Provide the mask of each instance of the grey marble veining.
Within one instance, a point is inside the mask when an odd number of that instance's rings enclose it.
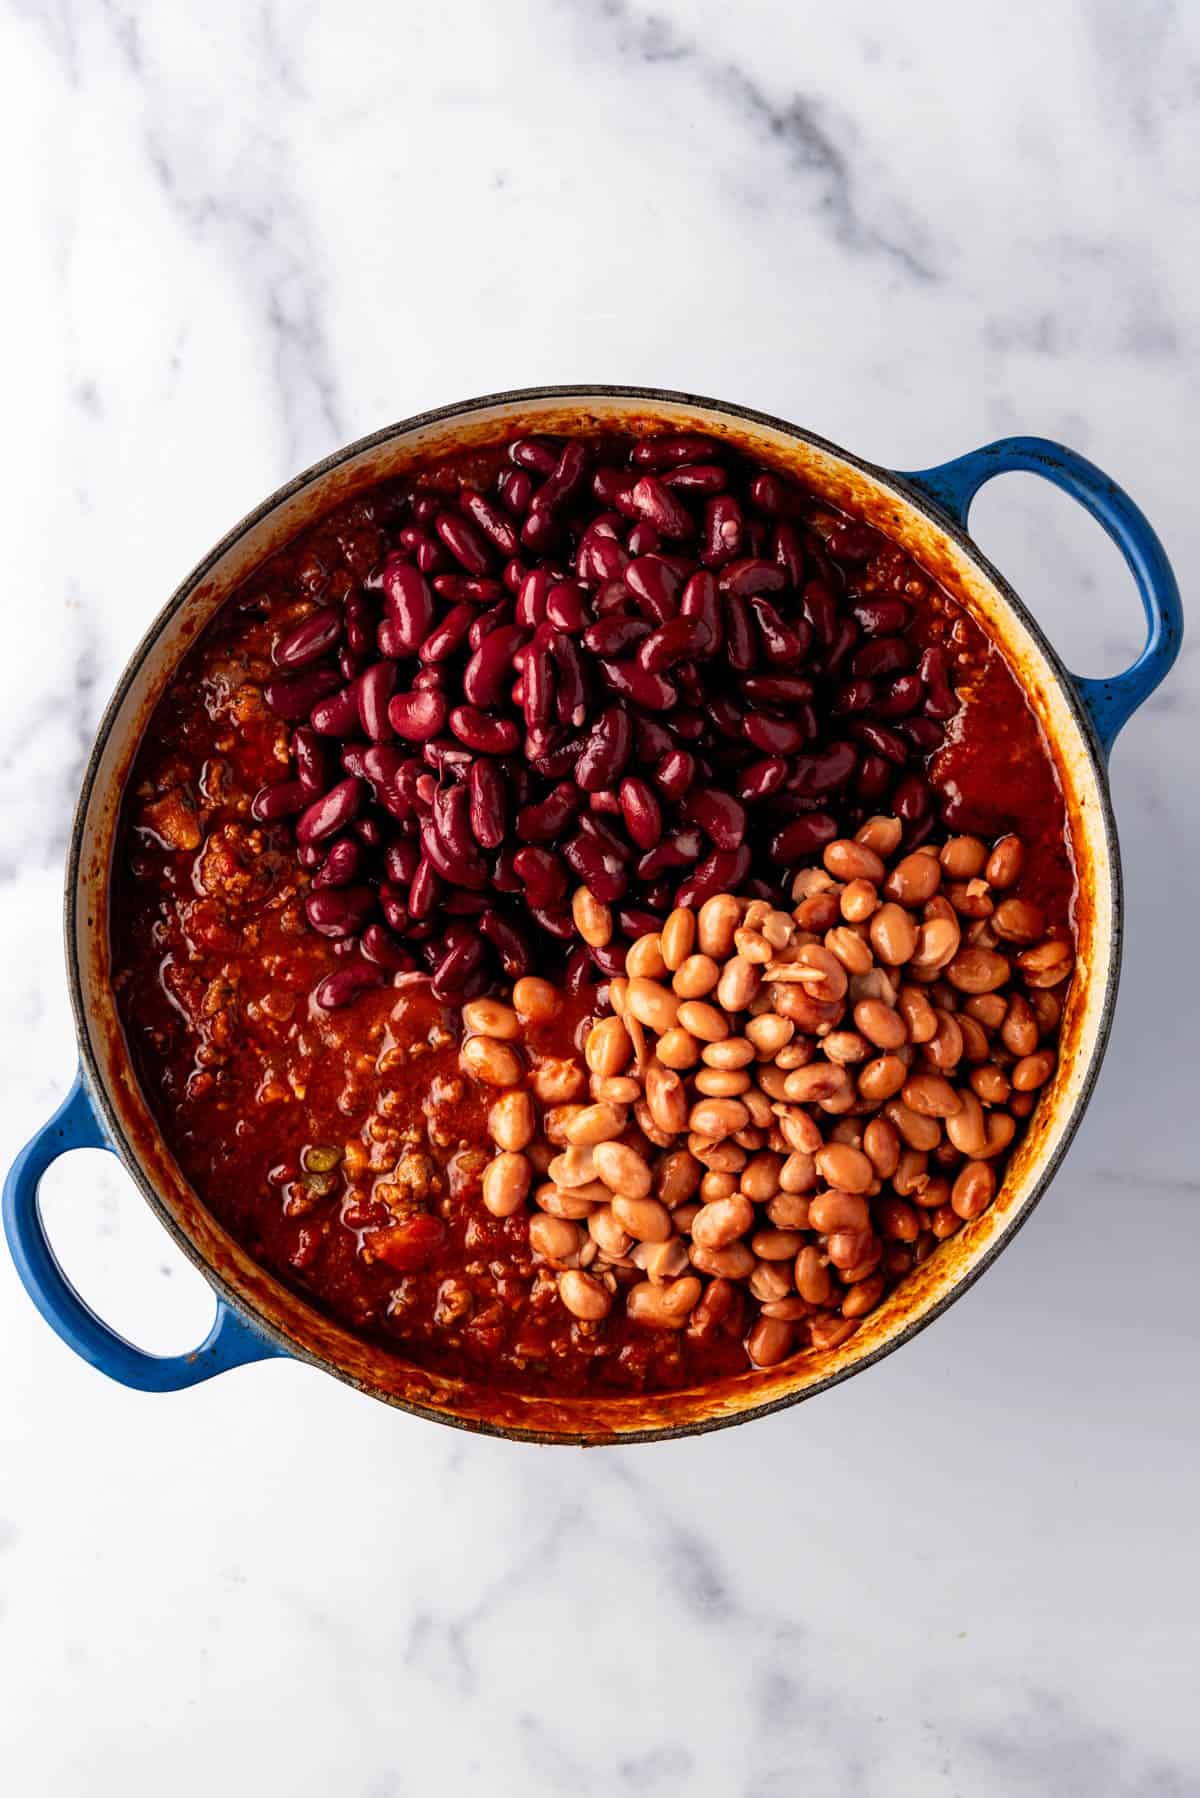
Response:
[[[0,939],[8,946],[0,1069],[5,1160],[64,1092],[74,1062],[57,924],[61,865],[73,795],[100,709],[143,628],[185,571],[264,493],[343,441],[425,406],[517,384],[596,378],[712,392],[791,417],[880,462],[919,469],[1009,430],[1057,436],[1110,468],[1154,518],[1187,590],[1197,566],[1200,20],[1167,0],[779,7],[774,0],[514,0],[443,8],[13,0],[0,13],[0,153],[5,171],[5,653],[0,663]],[[707,1440],[577,1456],[466,1438],[400,1417],[294,1365],[265,1364],[174,1398],[143,1398],[104,1383],[57,1345],[0,1261],[0,1769],[21,1798],[283,1786],[297,1798],[407,1793],[882,1798],[1179,1798],[1200,1789],[1196,1672],[1197,1359],[1196,968],[1187,928],[1200,906],[1196,652],[1189,641],[1171,682],[1130,724],[1112,760],[1128,892],[1126,967],[1111,1052],[1084,1127],[1038,1214],[965,1301],[896,1357],[810,1406]],[[1140,645],[1138,605],[1119,557],[1063,498],[1017,476],[980,495],[972,528],[1081,673],[1119,669]],[[45,1180],[45,1208],[65,1261],[105,1314],[150,1348],[183,1349],[204,1333],[206,1291],[104,1156],[62,1162]]]

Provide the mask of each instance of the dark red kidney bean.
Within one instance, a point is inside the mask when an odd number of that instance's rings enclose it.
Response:
[[[431,525],[441,507],[442,502],[437,496],[429,494],[414,495],[411,508],[414,521],[420,525]]]
[[[747,595],[747,604],[756,622],[767,660],[775,666],[792,666],[803,660],[811,641],[811,628],[804,619],[798,619],[792,624],[785,624],[777,610],[770,602],[758,595]]]
[[[505,592],[504,584],[495,580],[462,575],[442,574],[433,578],[432,587],[439,596],[454,603],[465,602],[486,605],[491,605],[503,599]]]
[[[559,631],[580,632],[590,623],[590,615],[585,602],[585,596],[576,584],[568,581],[555,583],[547,597],[545,617],[547,622]]]
[[[858,647],[852,655],[850,667],[853,677],[876,679],[905,672],[911,668],[915,658],[915,648],[904,637],[878,637]]]
[[[715,441],[695,433],[677,433],[644,438],[632,447],[629,458],[631,464],[637,468],[658,471],[711,457],[718,452]]]
[[[600,844],[605,851],[615,856],[618,860],[627,861],[633,859],[633,851],[629,844],[604,822],[601,816],[590,808],[580,818],[580,828]],[[619,815],[621,810],[619,798],[618,805],[613,815]]]
[[[681,615],[667,620],[639,645],[635,659],[638,666],[652,673],[661,673],[673,668],[681,661],[710,654],[715,646],[714,636],[707,618]]]
[[[788,584],[785,572],[778,564],[759,557],[742,557],[728,563],[721,569],[720,586],[722,591],[741,597],[780,591]]]
[[[405,752],[394,745],[374,744],[362,752],[343,752],[343,763],[347,771],[367,778],[377,790],[396,784],[408,758]]]
[[[518,594],[529,571],[524,563],[515,558],[506,563],[502,577],[505,588],[514,596]]]
[[[356,656],[365,656],[370,652],[374,638],[374,623],[370,607],[361,595],[353,594],[346,601],[344,611],[347,648]]]
[[[667,711],[677,703],[678,695],[676,687],[663,676],[650,672],[639,666],[636,661],[621,661],[603,660],[600,665],[605,684],[615,693],[650,711]]]
[[[515,822],[516,834],[525,842],[547,842],[556,840],[580,808],[583,797],[574,782],[564,781],[557,784],[547,796],[539,802],[524,806],[518,811]]]
[[[612,943],[604,947],[591,947],[589,951],[590,960],[602,973],[611,977],[624,973],[625,959],[627,951],[625,943]],[[653,919],[652,927],[657,927],[659,919]]]
[[[421,574],[428,576],[450,570],[453,566],[451,558],[440,543],[426,530],[410,528],[401,531],[399,535],[401,544],[411,552],[417,569]]]
[[[626,938],[632,941],[642,935],[655,932],[659,929],[661,921],[654,911],[638,907],[623,906],[618,909],[616,920],[619,931]]]
[[[517,533],[510,520],[481,493],[473,488],[463,488],[458,495],[458,503],[472,525],[503,557],[508,558],[516,554],[518,543]]]
[[[804,797],[821,796],[840,789],[849,781],[857,766],[860,754],[853,743],[841,741],[832,744],[823,750],[795,758],[792,763],[788,785],[790,790]]]
[[[359,724],[356,685],[352,683],[338,692],[318,701],[310,713],[310,725],[319,734],[346,738],[357,731]]]
[[[758,646],[755,634],[751,626],[749,612],[743,599],[733,594],[725,594],[723,602],[725,629],[725,653],[731,666],[736,672],[745,673],[753,668],[757,660]]]
[[[705,686],[695,662],[688,661],[676,665],[673,671],[673,677],[683,700],[693,708],[702,704],[706,696]]]
[[[567,875],[558,857],[553,851],[543,847],[530,845],[519,850],[514,859],[514,868],[525,889],[530,906],[535,909],[553,908],[561,901],[567,891]]]
[[[551,629],[546,623],[538,627],[524,662],[522,676],[522,709],[527,728],[531,731],[540,730],[548,726],[554,711],[555,693],[555,677],[553,660],[550,649]]]
[[[844,683],[836,689],[830,703],[830,709],[836,716],[866,711],[871,707],[875,699],[875,687],[872,681],[865,679],[856,679]]]
[[[782,478],[772,473],[759,473],[752,479],[749,491],[751,501],[758,510],[772,516],[783,511],[790,498],[784,486]]]
[[[533,506],[546,511],[559,509],[574,497],[586,479],[589,463],[589,453],[586,445],[577,438],[565,443],[553,469],[534,495]]]
[[[828,814],[816,811],[798,818],[778,832],[772,840],[770,847],[771,857],[776,863],[789,864],[816,853],[839,835],[838,822]]]
[[[352,836],[338,838],[330,847],[323,864],[313,875],[311,885],[314,890],[347,886],[357,879],[363,871],[366,858],[364,846],[360,840]]]
[[[744,806],[731,795],[713,787],[692,787],[682,806],[683,815],[699,824],[717,850],[736,850],[741,844],[746,833],[747,818]]]
[[[782,788],[788,771],[787,761],[782,756],[772,756],[749,763],[739,774],[737,786],[738,795],[743,801],[754,802],[768,797]]]
[[[504,839],[507,815],[507,791],[503,775],[493,762],[481,758],[472,763],[468,781],[470,801],[470,822],[473,835],[483,849],[497,848]]]
[[[640,881],[652,881],[666,870],[687,867],[699,857],[704,846],[701,832],[692,826],[677,831],[639,859],[635,870]]]
[[[517,851],[517,845],[507,843],[500,851],[493,864],[490,885],[495,892],[509,894],[522,892],[522,885],[513,865]]]
[[[267,682],[263,690],[266,703],[275,714],[286,722],[299,722],[308,718],[314,706],[342,685],[339,673],[331,668],[312,668],[294,676],[281,678]]]
[[[589,736],[581,734],[572,734],[562,738],[559,733],[531,733],[527,734],[525,756],[536,773],[548,779],[558,781],[575,772],[577,764],[587,748]]]
[[[291,749],[296,768],[298,781],[310,796],[325,790],[329,782],[329,764],[325,745],[311,726],[303,725],[296,729],[292,737]]]
[[[389,700],[388,712],[389,722],[398,735],[411,742],[425,742],[437,736],[446,723],[448,709],[445,694],[435,691],[416,690],[395,695]]]
[[[695,906],[719,892],[736,891],[749,872],[751,860],[749,847],[743,844],[732,851],[715,851],[696,864],[691,876],[677,890],[675,900],[676,906]]]
[[[909,772],[898,781],[892,793],[892,804],[895,815],[907,822],[916,822],[932,811],[933,797],[929,784],[918,775]]]
[[[272,649],[272,659],[277,666],[288,671],[300,670],[328,653],[340,640],[343,630],[342,614],[337,609],[326,607],[316,611],[277,640]]]
[[[663,474],[663,484],[672,490],[699,495],[709,495],[723,492],[728,484],[728,472],[718,465],[710,463],[688,463]]]
[[[701,560],[708,568],[720,568],[740,555],[744,539],[745,523],[741,507],[733,495],[723,494],[712,497],[705,502],[701,541]]]
[[[705,735],[708,728],[708,720],[704,714],[698,711],[681,708],[674,712],[671,719],[671,729],[675,737],[686,742],[696,742]]]
[[[673,883],[669,877],[664,876],[643,888],[641,896],[644,904],[662,917],[671,910],[674,904],[674,896]],[[607,993],[601,996],[601,1003],[606,1003]]]
[[[632,492],[632,502],[638,513],[654,526],[666,539],[683,539],[695,533],[695,522],[685,504],[654,474],[645,474],[635,482]]]
[[[526,577],[519,591],[515,615],[515,623],[529,631],[545,621],[549,593],[561,578],[548,568],[534,568]]]
[[[312,791],[297,779],[261,787],[255,794],[251,803],[251,814],[258,822],[269,823],[298,814],[312,801]]]
[[[783,521],[776,528],[772,537],[772,552],[775,562],[782,570],[789,585],[797,589],[802,587],[805,576],[805,560],[801,535],[795,525],[788,521]]]
[[[514,653],[526,644],[528,634],[516,624],[498,626],[485,637],[467,663],[462,680],[463,694],[470,705],[482,708],[492,707],[499,702],[507,684],[511,679]]]
[[[805,618],[810,624],[817,642],[826,650],[832,645],[838,624],[838,612],[834,596],[823,582],[810,579],[803,588],[802,608]]]
[[[441,890],[441,884],[434,866],[426,855],[422,855],[409,887],[408,908],[411,918],[419,921],[430,917],[435,910]]]
[[[653,771],[652,779],[667,798],[676,801],[682,798],[692,783],[696,768],[695,758],[686,751],[671,749],[662,758]]]
[[[298,841],[306,844],[320,841],[337,833],[360,811],[367,797],[367,787],[363,781],[355,777],[349,777],[337,783],[319,798],[311,803],[298,819],[296,833]]]
[[[873,552],[878,540],[874,532],[870,528],[858,523],[839,523],[826,539],[826,548],[829,555],[840,563],[857,563],[867,560]]]
[[[546,477],[554,471],[560,452],[559,442],[554,438],[529,436],[515,441],[508,447],[508,457],[518,467]]]
[[[526,469],[511,468],[502,471],[498,478],[497,489],[506,508],[518,518],[523,517],[529,507],[534,489],[534,480]]]
[[[361,673],[366,665],[366,658],[354,655],[344,645],[337,653],[336,659],[338,668],[343,677],[347,681],[352,681]]]
[[[419,691],[443,691],[449,682],[446,668],[436,665],[419,668],[412,678],[412,689]]]
[[[463,853],[436,830],[432,822],[427,821],[421,828],[421,840],[424,859],[431,863],[434,870],[453,885],[460,885],[475,891],[483,890],[486,884],[486,870],[473,843],[468,853]],[[410,889],[410,910],[415,911],[413,889]]]
[[[469,977],[483,962],[485,955],[484,945],[475,935],[458,942],[439,962],[434,973],[431,986],[432,995],[439,1000],[448,1000],[462,994]]]
[[[853,599],[850,610],[864,636],[870,638],[891,637],[902,633],[911,621],[912,609],[908,603],[898,597],[868,595]]]
[[[745,734],[752,744],[769,756],[787,756],[799,749],[807,739],[803,726],[793,718],[786,718],[761,710],[748,712],[745,718]]]
[[[572,869],[589,888],[596,899],[605,904],[613,903],[623,897],[628,885],[625,869],[620,859],[604,848],[594,836],[581,831],[564,844],[563,855]]]
[[[752,676],[741,683],[741,690],[745,699],[756,704],[774,705],[798,705],[813,698],[813,683],[802,676],[786,675],[770,675],[766,676]]]
[[[489,901],[486,894],[454,889],[445,895],[442,902],[442,909],[446,915],[458,918],[468,917],[477,918],[488,908]]]
[[[919,662],[917,672],[927,688],[927,696],[924,707],[926,714],[931,718],[944,720],[953,717],[958,710],[959,702],[951,687],[947,658],[944,650],[936,646],[931,646],[925,650]]]
[[[456,737],[470,748],[487,755],[504,755],[516,750],[521,738],[520,730],[514,721],[487,713],[475,706],[464,705],[452,709],[449,715],[449,727]]]
[[[362,842],[370,848],[377,848],[381,846],[384,838],[384,825],[378,813],[365,813],[354,819],[350,827]]]
[[[414,840],[410,839],[395,839],[388,845],[385,855],[385,869],[388,880],[401,886],[408,886],[415,874],[419,859],[419,850]]]
[[[591,951],[586,945],[582,944],[571,952],[566,963],[563,976],[564,990],[572,994],[577,994],[591,988],[595,983],[592,967]]]
[[[532,964],[531,950],[524,932],[498,911],[489,908],[479,916],[479,930],[498,952],[504,972],[511,979],[519,978],[528,973]]]
[[[874,709],[877,716],[890,720],[905,718],[922,704],[925,694],[924,683],[915,674],[904,674],[892,682],[877,702]]]
[[[393,734],[387,709],[395,679],[395,664],[387,659],[372,663],[359,678],[356,684],[358,713],[364,733],[377,742]]]
[[[555,671],[555,711],[558,722],[579,729],[587,717],[587,691],[583,663],[574,640],[564,632],[557,632],[548,640]]]
[[[592,794],[588,798],[588,812],[593,813],[602,813],[615,816],[620,815],[621,809],[619,794],[609,788]]]
[[[301,845],[297,844],[296,849],[297,860],[300,866],[306,870],[319,868],[323,860],[321,845]]]
[[[660,807],[652,789],[647,782],[638,777],[630,776],[622,780],[620,791],[620,809],[630,838],[643,851],[652,849],[660,840],[662,833],[662,819]]]
[[[560,528],[558,519],[547,510],[534,508],[528,514],[522,527],[521,544],[535,554],[544,554],[552,548],[560,536]]]
[[[592,480],[592,493],[601,504],[607,506],[616,506],[619,495],[627,498],[631,495],[634,477],[626,470],[609,466],[601,466],[595,470]]]
[[[389,927],[401,935],[407,934],[411,922],[404,891],[388,883],[380,885],[380,906]]]
[[[849,656],[858,640],[858,628],[852,619],[843,617],[838,620],[831,643],[823,659],[826,677],[832,677]]]
[[[937,749],[944,740],[945,733],[941,725],[932,718],[921,716],[906,717],[897,727],[922,753],[928,754]]]
[[[418,965],[416,959],[391,931],[377,923],[368,925],[363,931],[359,943],[361,953],[367,961],[390,972],[413,971]]]
[[[576,567],[580,580],[595,584],[613,581],[621,578],[629,560],[628,552],[619,542],[606,536],[585,534],[578,553]]]
[[[691,575],[683,589],[680,601],[680,616],[697,620],[706,628],[709,640],[705,654],[715,654],[721,647],[723,624],[720,596],[716,577],[707,570],[702,569]]]
[[[650,634],[652,626],[644,619],[613,616],[601,619],[589,625],[583,632],[583,644],[594,655],[611,658],[621,655]]]
[[[419,650],[419,658],[424,664],[436,663],[446,659],[457,651],[466,641],[474,616],[474,609],[469,604],[461,603],[450,609],[422,643]]]
[[[343,938],[358,932],[376,908],[376,893],[370,886],[360,885],[312,891],[305,902],[305,911],[310,926],[323,935],[333,938]]]
[[[657,554],[645,554],[630,561],[624,571],[623,577],[624,584],[640,603],[653,622],[659,623],[676,613],[682,581],[678,574],[663,557]]]
[[[486,637],[502,627],[511,626],[513,622],[514,606],[511,600],[506,599],[478,614],[473,621],[469,630],[467,640],[469,648],[474,652],[478,650]]]
[[[657,552],[661,546],[661,535],[648,520],[639,519],[627,532],[625,543],[628,554],[632,559]]]
[[[398,656],[415,655],[434,622],[435,603],[429,584],[419,570],[397,556],[391,556],[384,565],[381,579],[385,605],[388,641],[395,646],[392,652]]]
[[[493,562],[493,547],[475,526],[458,514],[447,510],[439,511],[435,521],[435,529],[442,542],[454,557],[471,575],[482,576],[487,574]],[[510,547],[505,553],[514,554],[517,546],[514,535]]]
[[[866,720],[856,718],[850,726],[856,738],[867,745],[876,753],[897,765],[902,765],[909,760],[909,748],[903,737],[889,726]]]
[[[892,764],[885,758],[873,753],[863,756],[855,781],[855,791],[860,799],[869,804],[879,801],[889,789],[893,778]]]
[[[639,713],[634,719],[636,754],[639,762],[658,761],[677,746],[672,731],[659,721],[647,714]]]
[[[562,942],[570,942],[576,934],[571,913],[567,910],[548,908],[530,908],[530,913],[541,930]]]
[[[360,960],[338,969],[324,978],[313,992],[313,1002],[322,1010],[336,1010],[348,1006],[364,993],[382,985],[385,977],[381,968],[369,962]]]

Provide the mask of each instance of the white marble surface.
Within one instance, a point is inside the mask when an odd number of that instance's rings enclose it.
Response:
[[[585,378],[690,387],[789,415],[880,461],[920,467],[1012,429],[1062,437],[1123,479],[1159,525],[1186,588],[1197,566],[1200,17],[1180,0],[885,4],[610,0],[154,7],[141,0],[12,0],[0,13],[0,160],[4,181],[4,655],[0,667],[0,940],[6,945],[0,1100],[5,1161],[66,1088],[74,1059],[58,937],[60,867],[73,795],[99,709],[146,620],[209,542],[267,490],[338,443],[420,407],[504,386]],[[1170,685],[1128,727],[1112,770],[1127,867],[1129,944],[1114,1043],[1080,1139],[1036,1218],[968,1300],[896,1358],[808,1407],[708,1440],[583,1456],[470,1439],[394,1414],[299,1366],[265,1364],[169,1399],[120,1391],[70,1357],[0,1268],[0,1785],[23,1798],[279,1790],[293,1798],[596,1794],[1171,1798],[1200,1789],[1196,1702],[1198,1219],[1194,928],[1200,901],[1196,650],[1188,648]],[[976,530],[1083,672],[1122,667],[1138,644],[1137,602],[1113,551],[1065,500],[1018,476],[979,501]],[[204,1290],[113,1167],[95,1153],[61,1163],[45,1184],[50,1221],[82,1288],[149,1347],[190,1346],[209,1314]]]

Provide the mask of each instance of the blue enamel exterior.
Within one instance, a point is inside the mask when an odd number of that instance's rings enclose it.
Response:
[[[161,1357],[142,1352],[112,1330],[79,1298],[55,1260],[38,1213],[38,1186],[43,1172],[59,1155],[80,1147],[111,1148],[80,1078],[58,1111],[33,1137],[11,1167],[2,1195],[5,1233],[19,1277],[38,1310],[63,1341],[87,1362],[123,1385],[146,1391],[175,1391],[232,1368],[287,1353],[260,1334],[218,1295],[215,1322],[204,1342],[191,1354]],[[999,474],[1016,470],[1038,474],[1068,492],[1093,515],[1122,552],[1139,589],[1148,624],[1146,647],[1130,668],[1112,680],[1072,677],[1103,749],[1107,753],[1121,727],[1163,679],[1179,652],[1183,626],[1179,590],[1159,539],[1146,518],[1119,486],[1090,462],[1061,445],[1034,436],[1004,439],[934,468],[898,475],[965,529],[972,499],[985,482]]]
[[[901,476],[933,499],[955,522],[966,528],[971,501],[982,486],[996,475],[1016,471],[1038,475],[1070,494],[1095,518],[1122,553],[1139,589],[1148,629],[1145,646],[1136,661],[1121,674],[1108,680],[1071,676],[1106,755],[1122,726],[1163,680],[1178,655],[1183,635],[1182,605],[1178,586],[1161,542],[1144,514],[1118,485],[1098,467],[1063,445],[1034,436],[1004,438],[943,465]]]
[[[61,1107],[20,1152],[9,1172],[2,1197],[5,1234],[18,1275],[38,1310],[67,1346],[97,1369],[124,1385],[144,1391],[174,1391],[191,1386],[231,1368],[280,1354],[219,1296],[213,1325],[203,1343],[190,1354],[157,1357],[138,1349],[106,1325],[78,1296],[58,1265],[46,1235],[38,1207],[38,1189],[43,1172],[61,1155],[77,1148],[110,1148],[82,1081],[78,1078]]]

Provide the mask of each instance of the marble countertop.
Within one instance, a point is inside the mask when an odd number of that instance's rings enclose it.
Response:
[[[266,492],[343,441],[423,407],[498,388],[580,378],[714,393],[793,418],[880,462],[920,468],[1014,429],[1064,439],[1124,482],[1158,525],[1186,589],[1198,566],[1200,18],[1169,0],[814,5],[460,0],[453,8],[288,2],[152,8],[142,0],[21,0],[0,12],[0,157],[5,168],[5,652],[0,668],[0,939],[6,944],[0,1094],[4,1162],[65,1092],[74,1063],[57,916],[69,811],[99,710],[147,620],[212,540]],[[1037,1216],[968,1299],[901,1353],[816,1403],[716,1438],[584,1455],[471,1439],[391,1412],[298,1365],[265,1364],[169,1399],[124,1392],[73,1359],[0,1270],[0,1779],[22,1798],[282,1789],[293,1798],[596,1794],[996,1798],[1170,1798],[1200,1789],[1196,1707],[1200,1200],[1195,1106],[1200,663],[1189,645],[1170,683],[1129,725],[1112,763],[1128,890],[1128,949],[1113,1044],[1084,1128]],[[1080,512],[1026,476],[984,493],[972,526],[1076,669],[1115,672],[1137,652],[1140,610],[1118,556]],[[43,1188],[54,1239],[84,1292],[148,1348],[183,1349],[203,1333],[212,1303],[117,1169],[97,1151],[60,1162]]]

